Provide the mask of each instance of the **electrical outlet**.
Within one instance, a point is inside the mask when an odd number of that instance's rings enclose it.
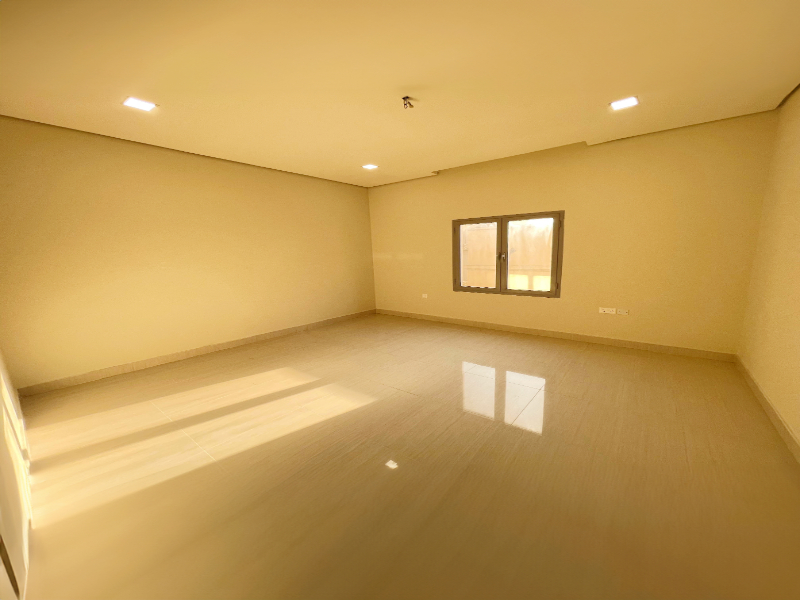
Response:
[[[428,296],[425,292],[423,295],[422,293],[422,298],[427,298]]]
[[[600,313],[609,314],[615,314],[617,309],[613,308],[608,308],[600,307],[599,310]]]
[[[629,310],[627,309],[617,309],[617,314],[619,315],[628,316],[629,314]]]

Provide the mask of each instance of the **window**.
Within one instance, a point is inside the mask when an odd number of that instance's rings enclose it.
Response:
[[[549,212],[458,220],[453,220],[453,277],[454,291],[491,293],[552,297],[559,297],[563,247],[564,211]]]

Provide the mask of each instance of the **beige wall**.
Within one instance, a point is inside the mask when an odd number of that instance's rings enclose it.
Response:
[[[576,145],[449,170],[435,177],[369,189],[377,307],[385,309],[729,353],[736,352],[759,219],[759,209],[774,139],[777,115],[770,112],[592,146]],[[554,299],[453,292],[452,288],[451,227],[452,219],[555,210],[566,210],[562,298]],[[599,314],[599,306],[630,309],[630,317]]]
[[[0,117],[0,343],[16,386],[24,386],[374,308],[374,301],[367,192],[362,188],[223,161],[8,118]]]
[[[771,168],[764,203],[743,334],[739,353],[742,361],[795,438],[800,441],[800,94],[796,93],[779,111],[778,134],[774,159]]]
[[[24,386],[374,308],[369,213],[365,189],[0,117],[0,287],[0,343],[17,386]],[[369,190],[376,297],[379,308],[723,352],[736,352],[778,114],[771,112],[593,146],[576,145],[445,171],[434,177]],[[563,293],[560,300],[452,292],[450,221],[457,218],[566,209]],[[794,247],[772,226],[762,236],[751,306],[770,298],[793,298],[781,279],[782,294],[767,293],[764,282]],[[789,232],[787,189],[791,190],[789,159],[778,160],[763,223],[772,219]],[[770,337],[763,333],[763,310],[753,309],[744,338],[743,353],[753,370],[763,369],[757,358],[782,330],[776,324]],[[798,152],[788,132],[797,121],[797,101],[783,110],[782,154]],[[629,317],[597,314],[599,305],[630,309]]]

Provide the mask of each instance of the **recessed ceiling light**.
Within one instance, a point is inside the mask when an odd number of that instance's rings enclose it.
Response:
[[[142,100],[133,97],[129,97],[122,103],[126,106],[142,110],[148,112],[155,108],[156,104]]]
[[[638,105],[639,102],[637,97],[630,97],[616,101],[610,103],[611,108],[615,111],[631,107]]]
[[[365,165],[363,165],[363,168],[369,170],[377,169],[378,167],[377,165],[369,164]]]

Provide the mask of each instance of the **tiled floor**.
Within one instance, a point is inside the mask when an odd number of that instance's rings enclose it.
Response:
[[[319,599],[460,598],[800,598],[800,469],[732,364],[382,316],[373,316],[34,397],[25,402],[32,456],[34,523],[29,600],[200,598]]]

